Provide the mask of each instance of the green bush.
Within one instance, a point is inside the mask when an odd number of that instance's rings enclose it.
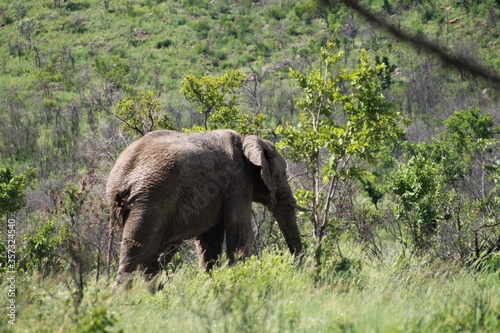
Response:
[[[315,18],[315,14],[316,8],[312,1],[307,2],[294,4],[296,5],[292,8],[297,16],[308,24],[310,24],[313,18]]]
[[[402,222],[405,228],[399,238],[405,246],[415,246],[417,250],[429,249],[432,239],[436,234],[439,222],[441,225],[440,238],[436,240],[436,249],[443,248],[450,254],[451,248],[455,248],[453,256],[459,256],[464,261],[470,255],[477,259],[482,251],[495,245],[496,239],[492,228],[487,226],[496,224],[488,221],[494,221],[499,217],[496,208],[499,205],[490,199],[495,196],[496,190],[494,186],[495,167],[487,162],[494,156],[493,149],[498,144],[497,133],[498,129],[494,126],[491,116],[481,113],[479,109],[456,112],[445,121],[446,130],[427,143],[404,144],[408,160],[400,164],[391,177],[392,190],[396,197],[395,214],[396,220]],[[478,172],[484,172],[482,178],[484,195],[473,194],[478,190],[468,181]],[[480,233],[483,240],[481,247],[475,239]],[[493,177],[488,185],[487,172]],[[491,210],[483,210],[487,205]],[[443,244],[451,244],[445,248]]]
[[[99,56],[94,61],[94,67],[99,74],[107,81],[117,85],[117,87],[125,88],[128,83],[127,75],[131,72],[131,67],[128,60],[119,56]]]
[[[442,170],[440,165],[427,160],[424,156],[414,156],[407,163],[400,166],[395,173],[393,177],[393,191],[397,198],[397,202],[395,208],[395,214],[396,220],[400,221],[403,225],[404,230],[399,239],[405,247],[413,248],[419,251],[428,249],[430,245],[430,239],[436,233],[437,223],[440,218],[441,207],[440,200],[443,196],[442,189],[444,182]]]
[[[48,221],[42,225],[40,229],[35,234],[26,234],[23,240],[25,243],[21,251],[22,255],[21,265],[28,271],[38,271],[44,276],[48,275],[51,271],[57,271],[62,268],[61,264],[60,249],[63,241],[60,234],[56,231],[56,227],[54,221]]]
[[[171,47],[174,43],[171,39],[164,39],[166,40],[158,41],[156,44],[156,48],[159,49],[163,48],[167,48]]]
[[[0,168],[0,218],[10,213],[15,213],[25,206],[25,196],[24,192],[27,186],[32,183],[35,177],[35,170],[33,169],[29,171],[15,175],[13,169],[9,167],[4,168]]]
[[[82,314],[79,319],[75,332],[80,333],[93,333],[116,332],[123,332],[123,329],[117,330],[113,327],[116,325],[117,321],[116,317],[112,314],[110,314],[108,309],[104,306],[93,308],[91,312]]]
[[[286,9],[281,6],[271,6],[268,8],[267,15],[268,15],[278,21],[285,19],[287,15],[287,13]]]
[[[18,20],[24,19],[27,15],[28,11],[31,9],[31,5],[28,4],[22,1],[16,1],[11,5],[11,9],[12,15],[13,16]]]
[[[201,19],[197,21],[194,25],[194,29],[198,34],[198,36],[202,39],[206,39],[212,27],[212,24],[210,20],[205,18],[206,19]]]
[[[431,7],[427,7],[426,9],[425,7],[423,14],[422,12],[421,19],[422,23],[427,23],[435,18],[436,13],[436,9]]]

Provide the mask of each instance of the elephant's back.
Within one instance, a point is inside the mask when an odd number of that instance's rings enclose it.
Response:
[[[241,155],[238,151],[238,144],[241,148],[241,138],[236,132],[228,130],[222,130],[203,133],[193,133],[189,134],[163,130],[149,133],[126,148],[119,156],[110,174],[107,189],[108,193],[119,191],[140,192],[163,191],[167,185],[171,191],[175,189],[199,186],[208,173],[218,172],[221,168],[225,168]]]
[[[108,179],[108,188],[149,188],[153,186],[155,182],[163,181],[168,175],[174,171],[179,159],[179,155],[185,153],[187,146],[181,142],[183,141],[176,138],[170,138],[163,136],[146,136],[134,142],[123,151],[117,159]]]

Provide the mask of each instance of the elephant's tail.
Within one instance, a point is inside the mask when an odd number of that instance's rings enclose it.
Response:
[[[127,218],[130,212],[130,208],[128,200],[131,191],[125,191],[117,193],[111,205],[110,215],[109,220],[110,220],[109,229],[109,237],[108,248],[107,261],[106,274],[109,279],[112,252],[113,239],[114,233],[118,230],[123,230],[124,225]]]
[[[110,230],[118,228],[122,230],[125,225],[125,223],[130,212],[131,203],[130,200],[130,190],[126,190],[121,192],[116,193],[111,209],[110,224]]]

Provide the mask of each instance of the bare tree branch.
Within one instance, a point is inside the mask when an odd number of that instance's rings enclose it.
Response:
[[[374,14],[359,4],[358,0],[340,0],[341,3],[352,9],[369,21],[377,24],[386,30],[395,37],[408,43],[415,47],[420,47],[428,52],[437,56],[446,64],[454,67],[462,71],[466,71],[475,77],[481,77],[493,83],[500,84],[500,74],[495,70],[485,68],[479,64],[451,54],[425,38],[421,37],[412,36],[396,27],[382,17]],[[321,0],[326,6],[334,4],[336,0]]]

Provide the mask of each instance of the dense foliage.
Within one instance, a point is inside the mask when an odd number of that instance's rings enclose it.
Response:
[[[144,325],[154,330],[178,322],[170,331],[260,331],[264,322],[269,331],[494,331],[499,329],[500,219],[499,87],[444,65],[428,54],[393,39],[340,4],[327,6],[320,0],[205,1],[129,0],[6,0],[0,6],[0,218],[4,237],[15,220],[19,316],[20,330],[33,330],[39,323],[48,331],[120,331]],[[209,276],[196,271],[193,250],[188,242],[168,267],[169,277],[163,279],[165,291],[149,296],[137,285],[129,299],[108,295],[102,279],[106,264],[108,208],[103,196],[107,176],[118,154],[133,140],[152,130],[201,131],[229,127],[243,134],[257,134],[276,143],[288,161],[290,182],[300,204],[310,209],[297,216],[307,253],[301,266],[275,254],[287,248],[269,213],[256,205],[253,214],[257,231],[254,257],[232,268],[222,267]],[[493,0],[465,1],[433,1],[374,0],[361,2],[413,36],[424,36],[453,53],[493,68],[500,68],[500,2]],[[7,246],[0,242],[0,273],[7,270]],[[118,244],[113,244],[111,271],[116,271]],[[144,317],[153,313],[154,320],[135,321],[130,313]],[[8,302],[1,290],[0,303]],[[2,289],[7,282],[0,276]]]

